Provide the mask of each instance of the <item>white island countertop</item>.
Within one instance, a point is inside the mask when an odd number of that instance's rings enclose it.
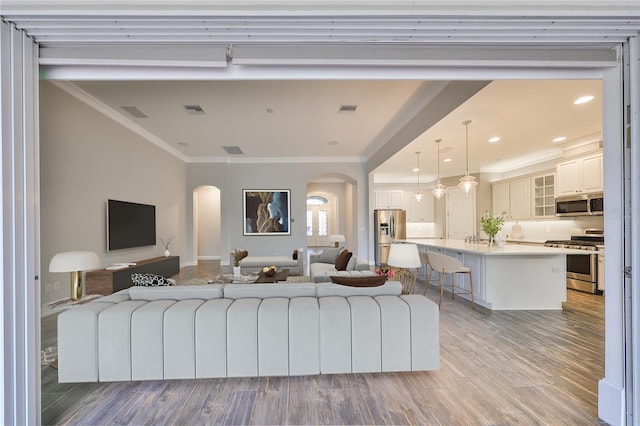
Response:
[[[402,241],[431,247],[454,250],[462,252],[472,253],[490,256],[509,256],[530,255],[539,256],[563,254],[586,254],[584,250],[562,248],[548,247],[536,245],[516,244],[505,244],[502,248],[495,245],[490,247],[486,242],[474,243],[466,243],[462,240],[446,239],[407,239]]]
[[[566,255],[575,254],[585,255],[593,252],[573,249],[546,247],[538,245],[507,244],[502,247],[494,246],[489,247],[487,243],[466,243],[462,240],[417,238],[402,241],[417,244],[420,252],[428,252],[435,251],[458,259],[471,270],[476,303],[492,310],[562,310],[562,303],[566,301]],[[455,278],[458,285],[469,290],[469,280],[458,274]],[[468,295],[460,293],[460,297],[469,299]],[[445,285],[444,290],[448,292],[450,286]],[[437,284],[437,279],[433,284]]]

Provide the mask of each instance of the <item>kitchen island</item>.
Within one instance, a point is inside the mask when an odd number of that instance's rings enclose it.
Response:
[[[492,310],[562,310],[562,303],[566,301],[566,254],[585,254],[582,250],[555,248],[534,245],[508,244],[502,247],[494,246],[490,247],[485,243],[466,243],[461,240],[439,239],[407,239],[406,242],[416,243],[420,252],[434,251],[457,258],[466,266],[471,268],[473,278],[475,303]],[[469,289],[468,278],[456,277],[456,284]],[[458,295],[470,300],[470,295]]]

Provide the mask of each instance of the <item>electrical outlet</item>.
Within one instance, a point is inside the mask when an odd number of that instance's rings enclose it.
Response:
[[[545,232],[548,233],[551,231],[550,227],[548,226],[546,227],[545,228]]]
[[[53,286],[53,290],[56,291],[60,289],[60,285],[59,282],[54,282],[52,286]]]

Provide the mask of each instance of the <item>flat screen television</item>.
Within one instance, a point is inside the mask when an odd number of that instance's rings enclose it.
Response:
[[[107,202],[107,251],[122,249],[154,245],[156,244],[156,227],[155,206],[151,205],[109,199]]]

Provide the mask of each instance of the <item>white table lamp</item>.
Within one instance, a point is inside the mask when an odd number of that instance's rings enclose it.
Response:
[[[331,235],[329,236],[329,240],[333,243],[335,248],[339,247],[339,244],[345,242],[345,238],[344,235],[341,235],[337,234],[335,235]]]
[[[49,272],[71,272],[71,278],[70,287],[72,300],[79,300],[82,296],[82,271],[96,269],[100,268],[100,259],[96,253],[88,251],[73,251],[69,252],[64,252],[56,254],[50,261]]]
[[[403,294],[409,294],[413,293],[416,280],[416,276],[408,269],[414,269],[422,266],[417,246],[416,244],[395,243],[391,244],[387,262],[387,265],[396,268],[401,269],[393,276],[402,283],[403,290]]]

